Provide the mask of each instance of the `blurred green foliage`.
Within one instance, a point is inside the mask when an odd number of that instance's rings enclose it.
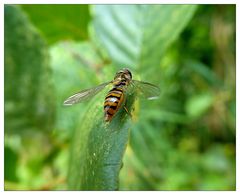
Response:
[[[89,15],[88,5],[65,5],[61,4],[52,6],[46,4],[38,5],[37,10],[35,5],[28,4],[20,6],[27,12],[33,24],[35,24],[50,44],[52,44],[58,41],[69,40],[84,40],[88,39],[88,23],[90,19],[90,13]]]
[[[4,29],[6,34],[4,47],[5,49],[4,61],[6,65],[4,71],[6,76],[4,81],[5,83],[5,112],[6,116],[9,121],[5,124],[5,131],[9,133],[12,131],[31,130],[35,128],[39,130],[49,130],[54,127],[52,126],[55,111],[54,100],[55,95],[52,94],[53,86],[51,81],[48,50],[45,43],[32,25],[28,21],[25,15],[18,8],[11,6],[5,6],[5,18],[10,18],[5,22]]]
[[[116,71],[123,66],[133,68],[135,77],[157,84],[161,89],[161,97],[155,101],[146,101],[140,100],[135,109],[129,141],[124,157],[119,179],[119,190],[234,190],[236,183],[236,155],[235,151],[236,119],[236,41],[236,36],[236,5],[201,5],[197,6],[163,5],[133,5],[129,6],[91,5],[87,6],[77,5],[34,5],[12,6],[5,5],[4,15],[5,83],[5,127],[4,172],[6,190],[68,190],[67,182],[74,178],[73,173],[86,166],[74,162],[74,171],[70,169],[74,159],[80,158],[75,151],[78,141],[88,131],[83,124],[83,120],[92,120],[89,113],[93,109],[90,104],[81,104],[71,107],[62,107],[63,100],[76,91],[94,86],[112,79]],[[102,105],[104,93],[92,100],[97,105]],[[179,11],[174,14],[168,14],[173,13],[175,8]],[[164,19],[158,16],[165,15]],[[96,141],[93,135],[92,142]]]

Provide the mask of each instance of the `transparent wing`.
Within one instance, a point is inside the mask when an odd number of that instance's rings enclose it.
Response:
[[[156,99],[158,98],[160,94],[160,90],[157,86],[150,83],[141,81],[133,80],[132,79],[132,84],[138,91],[139,95],[141,95],[146,98],[150,100],[152,99]]]
[[[64,101],[64,105],[71,105],[82,102],[83,101],[88,100],[93,97],[102,90],[105,89],[103,88],[112,82],[110,81],[89,89],[83,90],[71,96]]]

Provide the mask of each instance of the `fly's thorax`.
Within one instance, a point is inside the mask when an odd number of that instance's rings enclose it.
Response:
[[[114,88],[122,88],[120,89],[124,91],[128,85],[129,85],[130,81],[125,79],[116,79],[118,80],[114,80],[113,83]]]

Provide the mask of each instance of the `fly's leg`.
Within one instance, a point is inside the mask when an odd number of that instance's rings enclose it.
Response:
[[[132,115],[131,114],[125,106],[123,107],[127,114],[132,118]]]

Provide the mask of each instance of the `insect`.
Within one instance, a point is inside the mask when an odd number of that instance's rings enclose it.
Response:
[[[148,99],[154,99],[158,98],[159,94],[160,91],[158,87],[150,83],[136,80],[134,80],[133,81],[131,71],[126,68],[124,68],[117,72],[113,80],[99,85],[89,89],[83,90],[71,96],[64,101],[64,105],[71,105],[82,102],[89,99],[93,97],[105,88],[107,85],[112,84],[113,88],[108,92],[105,98],[104,107],[104,119],[106,122],[110,122],[114,116],[122,106],[128,113],[128,111],[124,105],[124,103],[127,97],[125,97],[126,95],[127,90],[133,90],[137,89],[138,93],[144,97]]]

